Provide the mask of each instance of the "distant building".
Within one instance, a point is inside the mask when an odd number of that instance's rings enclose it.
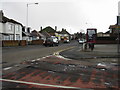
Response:
[[[41,38],[39,33],[35,30],[34,30],[31,32],[32,40],[39,40]]]
[[[45,28],[40,31],[40,33],[44,33],[45,32],[51,35],[51,36],[55,36],[56,30],[55,30],[51,27],[49,26]]]
[[[117,34],[119,29],[120,29],[120,25],[110,25],[109,27],[111,35],[112,34]]]
[[[4,16],[3,12],[1,10],[0,12],[0,17],[1,15],[0,24],[0,34],[2,34],[2,40],[22,40],[22,31],[23,25],[20,23],[12,19],[10,19]]]
[[[67,29],[62,29],[62,31],[57,31],[57,27],[56,25],[54,30],[53,28],[49,26],[43,29],[42,28],[41,26],[41,30],[39,32],[44,35],[47,37],[45,38],[48,38],[52,36],[53,36],[57,37],[59,41],[60,41],[60,40],[65,38],[70,39],[71,36],[70,35],[66,30]]]
[[[27,29],[27,31],[25,31],[25,27],[23,28],[22,29],[22,40],[31,41],[32,41],[32,37],[30,33],[30,28]]]
[[[43,34],[35,30],[34,29],[31,33],[32,40],[46,40],[46,36]]]
[[[62,30],[59,35],[60,35],[62,40],[63,39],[65,38],[70,40],[70,36],[71,38],[70,33],[67,32],[66,29],[62,29]]]
[[[101,32],[97,33],[97,37],[110,37],[110,33],[106,33]]]

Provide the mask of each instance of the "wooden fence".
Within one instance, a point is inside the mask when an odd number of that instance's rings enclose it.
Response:
[[[2,41],[2,45],[3,47],[12,46],[24,46],[28,45],[28,43],[26,40],[19,40],[21,41],[17,40],[4,40]],[[43,40],[32,40],[29,44],[32,45],[42,45],[43,44]]]
[[[33,45],[42,45],[44,41],[42,40],[32,40],[31,43]]]
[[[26,46],[26,40],[19,40],[21,41],[17,40],[4,40],[2,41],[2,45],[3,47],[12,46]]]

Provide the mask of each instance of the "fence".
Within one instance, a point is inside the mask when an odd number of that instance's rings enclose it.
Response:
[[[26,44],[26,40],[19,40],[21,41],[17,40],[4,40],[2,41],[2,45],[3,47],[10,46],[25,46]]]
[[[117,44],[118,41],[117,41],[115,37],[97,37],[96,44]]]
[[[31,43],[33,45],[39,45],[43,44],[44,41],[42,40],[32,40]]]

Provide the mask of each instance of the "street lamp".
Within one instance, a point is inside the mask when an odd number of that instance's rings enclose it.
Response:
[[[117,25],[117,29],[118,33],[117,31],[118,35],[118,39],[117,37],[118,42],[118,46],[117,50],[119,51],[117,51],[119,56],[120,52],[120,32],[119,25]]]
[[[32,4],[36,4],[37,5],[39,3],[27,3],[27,10],[26,21],[26,30],[28,26],[28,6]]]

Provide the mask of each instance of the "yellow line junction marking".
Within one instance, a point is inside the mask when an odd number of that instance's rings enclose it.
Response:
[[[74,48],[76,47],[74,46],[64,49],[60,50],[56,52],[55,51],[53,55],[57,56],[58,54],[59,56],[59,53],[64,51],[67,50]]]

